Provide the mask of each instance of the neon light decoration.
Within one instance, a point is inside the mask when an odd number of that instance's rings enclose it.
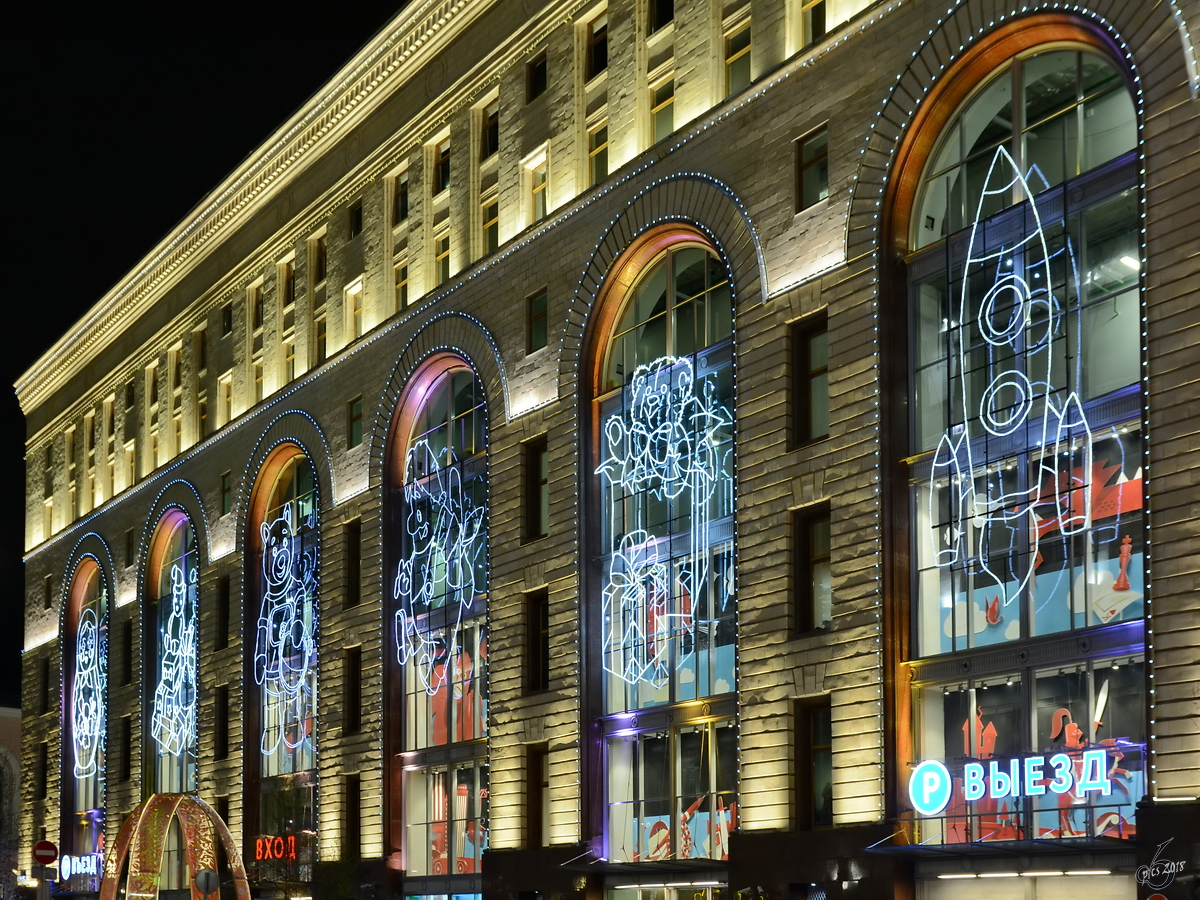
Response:
[[[603,425],[603,459],[596,472],[614,493],[637,494],[675,509],[677,517],[690,520],[685,553],[673,553],[667,534],[652,534],[647,502],[633,504],[632,523],[621,521],[631,510],[616,498],[609,506],[613,552],[602,590],[604,669],[628,683],[646,682],[658,689],[666,686],[670,678],[668,650],[673,637],[694,648],[698,616],[696,600],[711,589],[716,595],[712,618],[724,611],[733,593],[732,568],[725,568],[720,579],[710,586],[710,524],[713,501],[731,493],[730,448],[721,433],[731,429],[732,415],[717,399],[714,384],[708,379],[697,385],[691,359],[666,356],[636,368],[626,388],[629,403],[624,413],[608,416]],[[677,665],[682,666],[687,654],[680,654]]]
[[[451,652],[462,653],[460,638],[464,618],[470,614],[476,596],[486,591],[486,583],[479,583],[486,566],[486,508],[463,485],[463,475],[453,451],[448,451],[450,463],[443,467],[426,439],[411,446],[407,454],[405,490],[407,553],[399,564],[393,593],[400,606],[395,615],[395,636],[398,660],[403,665],[412,666],[424,690],[432,696],[444,686],[449,675]],[[424,614],[438,608],[449,608],[451,620],[444,629],[422,628],[417,622]],[[476,647],[475,659],[481,655]]]
[[[103,753],[104,738],[106,681],[105,648],[100,623],[94,606],[88,606],[80,615],[76,640],[75,665],[72,693],[72,738],[74,754],[74,774],[76,778],[86,778],[97,774]],[[104,608],[105,601],[102,589],[99,599],[95,605]]]
[[[312,746],[311,726],[315,711],[317,563],[315,548],[305,548],[304,533],[316,530],[316,509],[306,516],[299,531],[294,524],[293,503],[285,504],[279,517],[261,525],[263,594],[257,623],[254,659],[254,678],[263,690],[264,719],[261,746],[263,756],[272,756],[282,749],[289,754],[299,748]]]
[[[195,617],[196,569],[190,566],[187,580],[179,564],[172,564],[170,571],[170,611],[159,638],[160,670],[158,683],[155,691],[151,719],[151,733],[162,755],[177,756],[192,748],[196,738],[196,621]]]

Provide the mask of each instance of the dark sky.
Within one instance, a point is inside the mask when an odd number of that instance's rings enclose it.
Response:
[[[29,0],[8,11],[3,45],[10,98],[3,143],[8,161],[3,193],[8,197],[8,303],[18,317],[3,368],[2,444],[4,524],[0,528],[0,705],[18,705],[23,630],[15,626],[23,606],[24,422],[11,385],[33,362],[205,196],[396,14],[403,0],[312,4],[247,2],[84,4],[69,5]]]

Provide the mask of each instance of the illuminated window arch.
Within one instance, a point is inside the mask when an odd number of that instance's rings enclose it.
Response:
[[[733,383],[732,296],[726,266],[700,234],[680,229],[661,229],[648,235],[615,266],[597,315],[592,407],[599,457],[595,462],[597,587],[591,608],[604,682],[601,721],[605,742],[607,858],[622,861],[728,857],[728,834],[736,825],[736,733],[732,695],[736,688],[736,610],[733,529]],[[640,733],[628,727],[632,712],[672,706],[674,726]]]
[[[402,398],[393,432],[389,479],[390,532],[393,598],[392,648],[403,685],[403,716],[400,739],[405,769],[404,797],[405,865],[410,875],[479,873],[482,852],[488,845],[488,773],[486,754],[488,679],[486,609],[488,594],[488,484],[486,403],[482,384],[472,368],[456,355],[442,354],[426,362],[413,377]],[[433,763],[440,746],[458,745],[455,764]]]
[[[150,630],[148,646],[153,648],[153,667],[146,667],[149,678],[149,732],[154,753],[152,773],[153,791],[157,793],[186,792],[196,790],[197,734],[196,728],[198,599],[198,555],[195,529],[186,514],[177,507],[171,507],[160,519],[151,542],[147,578],[147,592],[151,613],[145,617]]]
[[[1002,30],[945,81],[975,80],[977,87],[952,102],[934,134],[916,135],[909,143],[927,150],[909,207],[894,214],[911,251],[905,264],[911,333],[909,445],[901,453],[908,465],[913,568],[911,642],[913,657],[961,656],[971,677],[939,682],[940,662],[914,665],[912,721],[915,757],[945,759],[957,780],[949,812],[922,823],[921,840],[934,843],[1043,837],[1128,836],[1145,783],[1142,647],[1143,585],[1141,322],[1137,123],[1127,75],[1108,55],[1104,40],[1062,17],[1036,17]],[[1078,763],[1085,748],[1101,748],[1114,768],[1111,795],[1071,799],[1055,793],[1018,801],[985,798],[966,809],[961,789],[965,761],[1064,752]],[[1082,629],[1107,629],[1103,653],[1081,652],[1077,639],[1054,640]],[[1038,637],[1045,666],[1030,665],[1022,643]]]
[[[85,856],[102,852],[105,827],[105,795],[107,714],[108,595],[103,571],[93,556],[85,556],[75,569],[67,596],[64,679],[64,781],[68,785],[62,811],[66,820],[64,831],[64,853]],[[94,890],[96,877],[81,875],[71,879],[72,890]]]
[[[246,633],[249,674],[247,708],[246,838],[248,850],[274,844],[279,837],[288,850],[281,859],[272,854],[248,852],[257,881],[310,882],[315,855],[317,764],[317,697],[320,553],[318,484],[311,461],[296,444],[287,443],[275,449],[264,464],[251,498],[248,543],[250,564],[246,573]]]

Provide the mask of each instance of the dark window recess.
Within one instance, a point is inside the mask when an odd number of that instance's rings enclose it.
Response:
[[[50,660],[48,657],[41,660],[41,685],[42,689],[41,710],[43,714],[52,711],[55,707],[53,700],[52,676]]]
[[[435,153],[433,194],[438,194],[449,188],[451,166],[450,147],[449,140],[440,143],[437,147]]]
[[[588,27],[587,65],[586,76],[589,80],[607,68],[608,60],[607,25],[607,11],[592,21]]]
[[[804,0],[801,13],[802,25],[802,42],[804,46],[809,46],[824,37],[827,32],[826,23],[826,0]]]
[[[352,607],[361,602],[362,591],[361,586],[361,557],[362,553],[361,524],[360,520],[354,520],[347,523],[345,527],[346,582],[345,601],[346,607]]]
[[[349,237],[352,239],[358,236],[363,231],[363,206],[361,201],[357,201],[350,209],[348,218],[349,232]]]
[[[833,808],[831,734],[831,709],[829,697],[797,701],[794,709],[796,760],[796,813],[797,831],[833,826]]]
[[[135,383],[132,380],[125,385],[125,408],[128,414],[134,409],[136,402]]]
[[[546,53],[542,52],[527,64],[527,102],[531,102],[542,95],[546,91],[548,80],[548,71]]]
[[[217,688],[215,696],[214,721],[214,751],[216,758],[222,760],[227,758],[229,754],[229,688],[226,684]]]
[[[530,744],[526,750],[526,798],[527,848],[547,846],[546,829],[548,822],[549,792],[549,759],[548,744]]]
[[[674,20],[674,0],[649,0],[648,9],[649,16],[647,29],[648,33],[654,33]]]
[[[807,631],[831,626],[832,602],[830,565],[831,531],[831,519],[828,505],[823,504],[815,509],[797,511],[794,515],[793,534],[795,554],[795,603],[796,627],[798,631]]]
[[[363,413],[363,400],[361,396],[347,402],[347,442],[348,448],[353,448],[358,446],[362,443],[363,435],[362,423]]]
[[[481,160],[486,160],[498,151],[499,135],[499,122],[498,101],[494,101],[484,109],[483,114],[480,155]]]
[[[230,798],[227,794],[216,798],[216,810],[223,823],[228,823],[230,812]]]
[[[822,313],[794,324],[791,329],[793,378],[793,413],[794,443],[801,444],[828,436],[830,413],[828,368],[828,337],[826,316]]]
[[[361,827],[361,782],[359,774],[345,776],[345,800],[344,810],[345,816],[344,827],[343,860],[358,860],[361,855],[361,844],[362,840]]]
[[[42,743],[39,748],[35,779],[36,777],[36,795],[38,799],[45,799],[48,795],[48,778],[49,756],[49,747],[47,743]]]
[[[396,225],[409,217],[409,187],[407,173],[397,177],[393,188],[392,224]]]
[[[345,649],[343,675],[344,683],[343,734],[356,734],[361,731],[362,721],[362,656],[361,647],[354,647]]]
[[[293,305],[295,298],[295,268],[293,262],[289,261],[282,264],[280,276],[280,292],[282,305],[286,309]]]
[[[233,311],[232,304],[227,304],[221,309],[222,336],[227,336],[231,334],[233,329]]]
[[[196,352],[196,364],[197,370],[202,372],[207,370],[207,334],[206,330],[201,330],[196,333],[195,354]]]
[[[544,588],[529,592],[525,597],[526,615],[526,693],[545,692],[550,687],[549,646],[549,612],[548,589]]]
[[[548,296],[546,290],[527,298],[527,352],[531,353],[543,348],[548,344],[548,319],[547,304]]]
[[[534,540],[545,536],[548,532],[548,461],[547,438],[542,436],[525,443],[525,465],[524,469],[526,509],[525,540]]]
[[[125,535],[125,567],[128,568],[134,566],[136,562],[137,540],[137,532],[136,528],[130,528]]]
[[[229,575],[221,575],[218,580],[216,648],[223,649],[228,646],[231,614],[231,584]]]
[[[228,515],[232,509],[232,473],[228,472],[221,475],[221,516]]]
[[[797,141],[796,160],[797,211],[802,211],[827,198],[829,193],[828,154],[828,136],[827,129],[823,128],[818,131]]]
[[[48,574],[44,576],[43,585],[43,608],[49,610],[53,604],[53,595],[54,591],[53,582],[53,575]]]
[[[132,684],[133,679],[134,657],[134,640],[133,619],[126,619],[122,625],[122,653],[121,684],[126,685]]]
[[[313,240],[312,256],[313,254],[313,279],[315,284],[319,284],[325,280],[327,275],[327,258],[326,237],[322,235]]]
[[[127,782],[131,780],[132,774],[132,717],[128,715],[121,718],[120,726],[120,782]]]

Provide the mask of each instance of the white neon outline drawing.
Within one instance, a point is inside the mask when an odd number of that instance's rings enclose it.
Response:
[[[1038,555],[1039,529],[1047,520],[1038,518],[1038,511],[1055,510],[1050,519],[1064,537],[1087,531],[1092,521],[1092,434],[1079,397],[1073,390],[1060,400],[1061,391],[1053,386],[1053,338],[1065,313],[1052,291],[1051,255],[1036,204],[1026,205],[1035,227],[1026,230],[1016,242],[988,251],[980,229],[989,197],[1031,196],[1033,192],[1002,145],[993,157],[976,212],[963,274],[957,321],[951,331],[957,359],[963,411],[971,409],[967,374],[973,364],[964,339],[965,323],[974,320],[986,347],[986,374],[991,379],[979,398],[978,422],[990,437],[1003,438],[1025,428],[1033,439],[1023,445],[1041,448],[1038,464],[1031,470],[1027,488],[1004,492],[988,473],[988,452],[972,446],[985,435],[972,433],[969,421],[945,430],[934,453],[928,498],[930,523],[938,523],[938,481],[949,482],[948,547],[941,546],[939,525],[930,529],[929,537],[938,568],[968,563],[973,573],[987,576],[1007,607],[1030,585]],[[993,543],[1003,548],[1024,531],[1029,549],[1009,577],[988,567]],[[970,297],[971,275],[995,265],[994,282],[975,311]],[[1001,299],[1011,299],[1011,310],[1000,316]],[[1044,404],[1040,421],[1035,421],[1038,403]],[[1079,280],[1072,257],[1070,277]]]
[[[256,629],[254,672],[256,682],[263,690],[264,714],[260,747],[264,757],[275,753],[282,744],[289,753],[311,740],[309,725],[314,714],[315,690],[311,681],[316,665],[316,638],[317,586],[315,550],[303,548],[303,533],[294,528],[292,503],[286,503],[278,519],[261,523],[263,593]],[[305,524],[310,531],[316,528],[315,511],[310,513]]]
[[[415,442],[406,455],[404,492],[406,516],[407,552],[398,565],[392,594],[399,607],[394,617],[397,658],[401,665],[412,665],[423,688],[432,696],[451,678],[451,661],[458,653],[463,620],[477,595],[487,592],[487,584],[476,584],[476,564],[487,555],[486,508],[476,503],[464,485],[462,472],[451,450],[448,465],[443,466],[426,439]],[[418,619],[433,609],[452,606],[453,621],[445,630],[418,627]],[[479,654],[476,648],[470,657],[477,661]]]
[[[104,701],[106,685],[105,654],[99,620],[94,608],[89,606],[81,613],[77,631],[74,675],[72,693],[72,738],[74,761],[73,770],[75,778],[85,778],[98,774],[99,756],[103,746],[105,716]],[[105,599],[103,591],[99,594],[98,605],[104,607]]]
[[[603,425],[604,459],[595,471],[613,490],[647,494],[659,500],[680,501],[686,492],[690,518],[688,553],[673,559],[669,547],[658,546],[668,535],[651,535],[643,521],[632,522],[624,534],[618,516],[623,504],[610,503],[611,530],[615,543],[602,590],[604,669],[633,684],[643,680],[660,689],[669,677],[667,653],[672,632],[695,635],[694,603],[709,582],[710,502],[719,489],[731,489],[732,481],[726,464],[730,449],[721,450],[719,432],[732,426],[732,416],[716,398],[714,383],[706,380],[698,392],[690,359],[665,356],[636,368],[626,388],[630,402],[622,414],[610,416]],[[723,584],[718,592],[722,611],[730,598]],[[644,511],[643,504],[635,504],[639,520]]]
[[[174,563],[170,571],[171,589],[169,614],[160,636],[161,662],[158,683],[155,689],[151,719],[151,732],[161,755],[177,756],[193,745],[196,737],[196,632],[195,611],[196,569],[191,567],[186,582],[182,568]]]

